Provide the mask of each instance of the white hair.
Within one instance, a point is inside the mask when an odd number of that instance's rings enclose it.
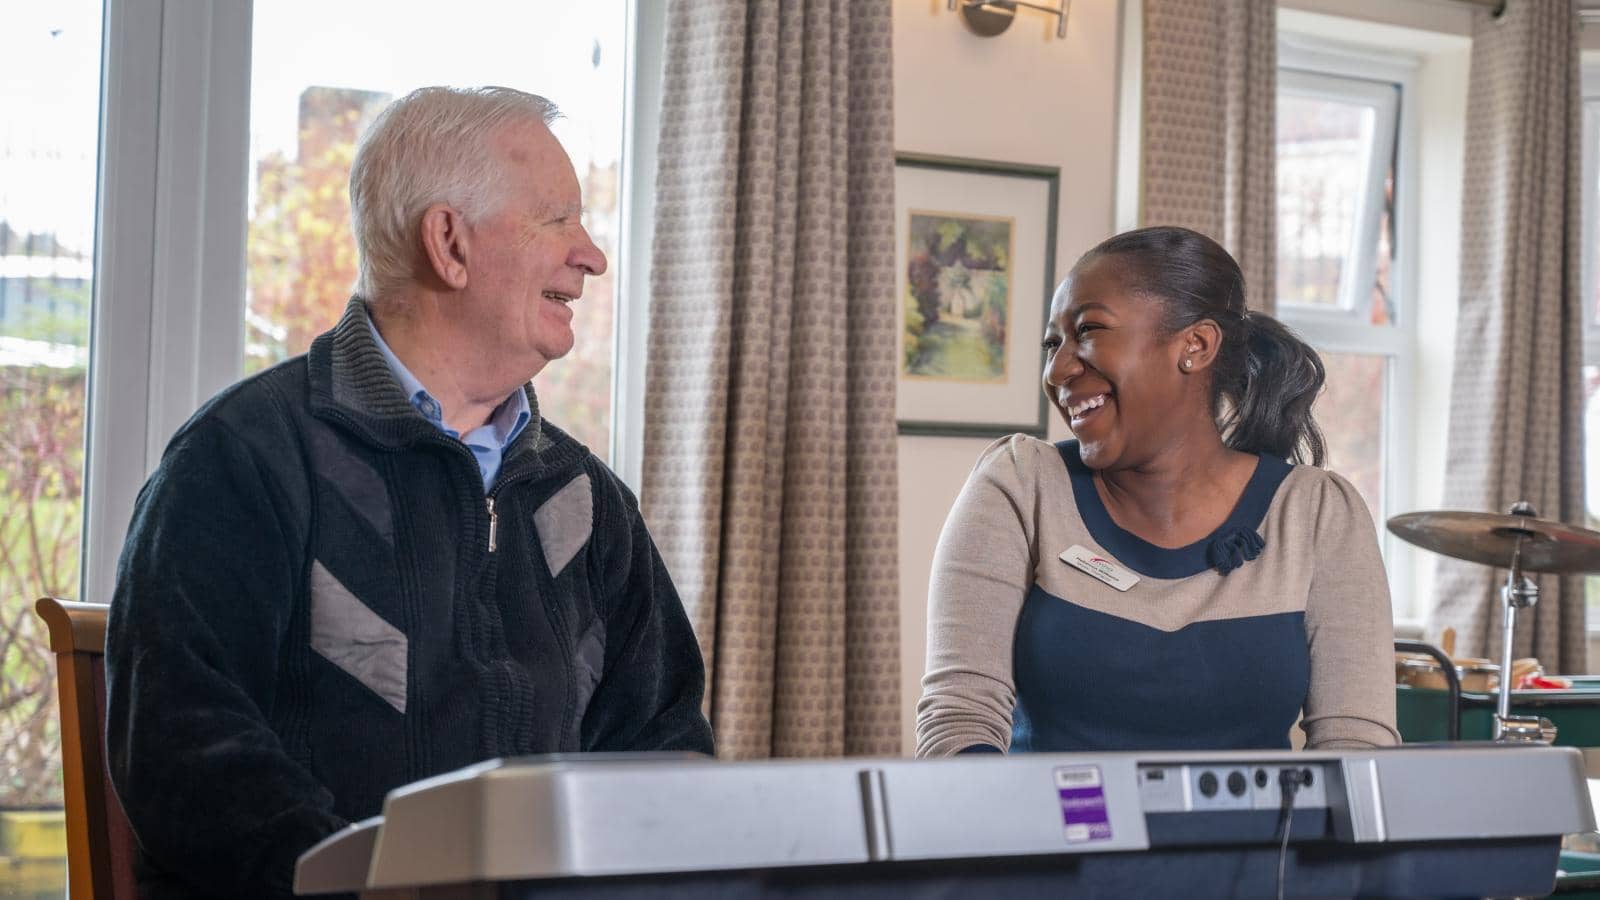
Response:
[[[356,292],[371,301],[413,278],[421,252],[417,228],[424,211],[434,203],[446,203],[460,212],[470,223],[493,213],[499,201],[500,164],[487,142],[503,125],[536,120],[547,126],[561,115],[554,104],[543,97],[504,87],[461,88],[427,87],[412,92],[388,105],[367,128],[354,157],[349,184],[353,229],[360,263]]]

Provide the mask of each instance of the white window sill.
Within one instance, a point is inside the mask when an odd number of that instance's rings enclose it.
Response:
[[[1394,635],[1396,639],[1417,640],[1422,640],[1424,635],[1424,623],[1421,619],[1397,618],[1394,622]]]

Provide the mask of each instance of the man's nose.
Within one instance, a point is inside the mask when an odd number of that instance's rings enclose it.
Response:
[[[589,276],[597,276],[604,273],[607,267],[607,261],[604,254],[593,241],[586,229],[582,229],[582,238],[572,250],[569,256],[568,265],[584,270]]]

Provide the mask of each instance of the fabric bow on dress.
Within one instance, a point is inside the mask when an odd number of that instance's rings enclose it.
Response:
[[[1242,526],[1235,526],[1217,535],[1207,547],[1207,560],[1219,573],[1225,575],[1245,562],[1257,558],[1265,546],[1265,541],[1255,530]]]

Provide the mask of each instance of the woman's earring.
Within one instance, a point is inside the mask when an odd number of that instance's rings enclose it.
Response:
[[[1193,359],[1185,358],[1182,363],[1184,369],[1188,370],[1192,369],[1193,363]]]

